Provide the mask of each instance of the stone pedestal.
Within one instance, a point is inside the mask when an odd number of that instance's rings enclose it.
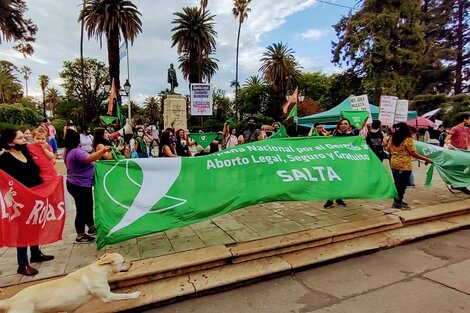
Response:
[[[187,119],[186,102],[186,98],[179,94],[168,94],[164,102],[164,117],[163,115],[164,123],[164,129],[170,127],[176,130],[182,128],[183,130],[187,130]]]

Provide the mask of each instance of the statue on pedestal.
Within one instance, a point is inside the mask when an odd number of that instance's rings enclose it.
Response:
[[[168,70],[168,74],[167,79],[169,84],[170,82],[170,93],[174,93],[174,88],[177,87],[178,87],[176,72],[172,63],[171,62],[170,67]]]

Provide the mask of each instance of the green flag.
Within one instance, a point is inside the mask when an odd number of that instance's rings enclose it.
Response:
[[[321,200],[342,198],[377,199],[393,198],[397,194],[390,174],[369,148],[361,136],[352,137],[284,138],[254,142],[224,150],[203,157],[191,158],[128,159],[119,161],[100,161],[95,164],[95,209],[98,234],[98,248],[133,238],[206,220],[251,205],[275,201],[296,201]],[[234,188],[226,188],[222,186],[234,186]],[[259,188],[259,186],[269,186],[269,188]]]
[[[470,186],[470,152],[458,149],[449,149],[433,145],[418,141],[415,141],[417,152],[422,155],[428,157],[433,160],[433,166],[428,170],[426,182],[429,186],[432,179],[432,169],[435,168],[444,182],[453,187],[466,187]]]
[[[211,142],[218,139],[219,133],[190,133],[189,136],[201,146],[205,149],[205,148],[209,146]]]
[[[351,124],[352,125],[357,128],[360,128],[368,118],[369,116],[369,112],[367,111],[351,110],[349,111],[341,111],[341,115],[343,118],[347,118]]]
[[[226,122],[227,125],[234,126],[235,124],[234,120],[232,119],[234,118],[228,118]]]
[[[119,100],[117,101],[116,102],[116,115],[121,125],[123,125],[123,117],[122,112],[121,101]],[[131,103],[127,104],[130,105],[130,104]]]
[[[297,115],[297,104],[295,104],[292,108],[288,115],[286,119],[290,119],[288,118],[293,117],[295,118]]]
[[[118,118],[114,116],[102,116],[104,115],[100,116],[101,121],[106,125],[110,125],[114,123],[114,121]]]
[[[285,138],[290,137],[287,134],[285,126],[281,124],[279,130],[273,134],[270,138],[270,139],[281,138]]]

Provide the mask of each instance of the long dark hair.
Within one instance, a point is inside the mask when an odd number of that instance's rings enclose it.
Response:
[[[392,135],[392,144],[396,147],[398,147],[404,140],[408,138],[412,138],[412,134],[410,129],[408,125],[403,122],[401,122],[394,125],[395,131]]]
[[[8,145],[11,143],[13,143],[13,142],[16,137],[18,130],[11,128],[6,128],[1,132],[0,139],[0,148],[3,148],[7,150],[11,148],[12,147]]]
[[[73,149],[78,147],[80,144],[80,136],[76,131],[72,129],[68,129],[65,136],[64,141],[65,151],[68,152]]]
[[[104,135],[106,131],[106,129],[99,127],[101,128],[96,128],[95,131],[93,141],[93,145],[92,143],[93,149],[96,149],[97,145],[102,144],[105,146],[110,146],[111,144],[111,143],[108,139],[104,138]]]
[[[161,149],[166,145],[170,145],[170,140],[171,132],[167,130],[166,130],[162,132],[160,140],[160,149]]]

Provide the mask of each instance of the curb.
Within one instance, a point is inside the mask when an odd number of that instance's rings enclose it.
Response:
[[[245,283],[264,276],[282,273],[288,273],[301,268],[365,252],[393,247],[417,239],[470,226],[470,199],[441,205],[429,206],[407,211],[402,211],[381,216],[263,239],[227,245],[220,245],[173,254],[134,262],[130,272],[113,275],[110,280],[111,289],[125,293],[137,290],[143,292],[139,299],[106,303],[96,299],[79,308],[76,313],[95,312],[100,313],[128,311],[181,299],[229,285]],[[32,283],[13,286],[4,289],[5,294],[1,298],[9,297],[29,285],[42,282],[38,281]]]

